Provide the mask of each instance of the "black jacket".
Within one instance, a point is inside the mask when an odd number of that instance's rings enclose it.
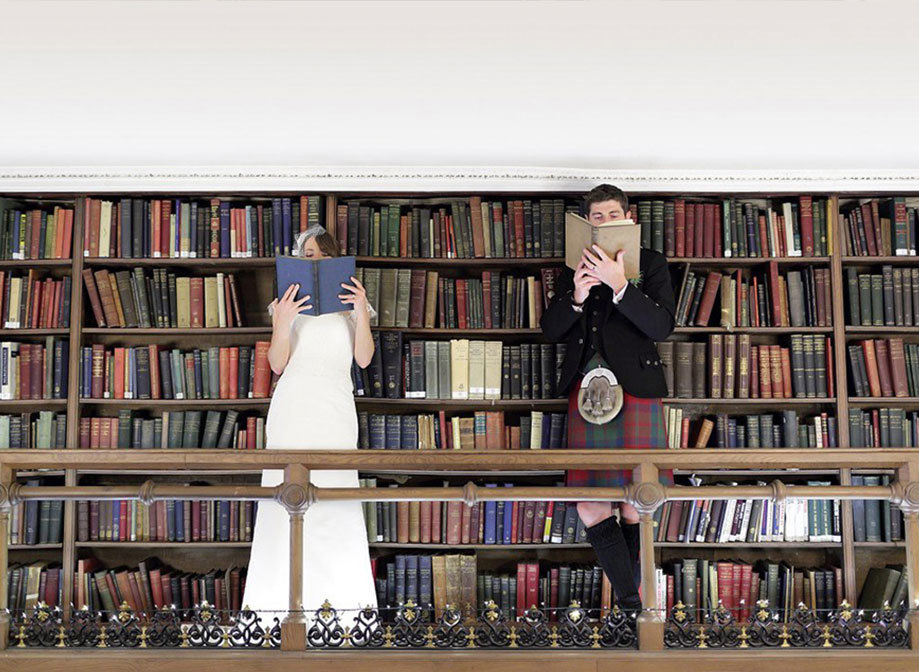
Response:
[[[667,393],[666,381],[655,342],[667,339],[674,328],[675,300],[666,258],[658,252],[642,248],[640,252],[640,276],[637,286],[630,282],[618,305],[613,303],[613,290],[604,283],[592,288],[581,313],[572,308],[573,271],[566,267],[558,278],[555,297],[541,318],[541,327],[548,340],[566,342],[567,348],[557,388],[559,393],[566,393],[578,377],[580,368],[596,348],[616,375],[624,390],[633,396],[648,398],[665,397]]]

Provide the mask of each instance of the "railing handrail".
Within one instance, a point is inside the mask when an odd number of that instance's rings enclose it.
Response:
[[[919,448],[847,448],[803,449],[799,448],[611,450],[504,450],[490,451],[468,450],[239,450],[187,449],[144,449],[90,450],[83,449],[27,450],[0,450],[0,468],[23,469],[45,468],[111,470],[134,469],[242,470],[282,468],[290,464],[299,464],[308,469],[428,469],[448,471],[455,469],[533,470],[538,468],[575,469],[636,468],[646,463],[661,469],[760,468],[899,468],[912,462],[919,464]]]

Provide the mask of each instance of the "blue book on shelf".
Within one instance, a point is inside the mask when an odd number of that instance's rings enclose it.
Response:
[[[496,544],[497,540],[497,500],[485,500],[484,527],[484,544]],[[486,484],[486,487],[493,488],[498,486],[495,484]]]
[[[503,537],[503,544],[510,544],[515,543],[511,535],[513,527],[513,502],[509,501],[505,503],[504,512]],[[504,483],[505,487],[513,487],[513,483]]]
[[[341,287],[342,283],[352,284],[351,278],[356,273],[355,256],[349,256],[315,260],[288,256],[281,256],[276,258],[276,272],[279,300],[291,285],[299,283],[300,287],[295,298],[300,299],[307,295],[311,297],[307,304],[312,306],[311,310],[301,309],[299,314],[312,315],[321,315],[329,313],[351,310],[353,305],[343,303],[338,295],[349,292]]]

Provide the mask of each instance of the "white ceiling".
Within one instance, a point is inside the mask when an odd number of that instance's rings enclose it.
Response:
[[[919,54],[919,3],[886,1],[584,2],[220,2],[212,0],[121,2],[0,2],[0,166],[183,165],[529,166],[604,169],[774,169],[778,168],[905,169],[919,165]]]

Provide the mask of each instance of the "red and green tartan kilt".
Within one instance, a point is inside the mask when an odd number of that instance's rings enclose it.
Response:
[[[602,449],[617,450],[667,448],[667,441],[663,407],[660,398],[645,398],[635,397],[623,391],[623,406],[619,414],[608,423],[601,425],[585,422],[578,410],[578,393],[581,385],[578,379],[569,396],[567,449]],[[567,470],[566,485],[576,487],[584,486],[621,487],[631,482],[632,469],[603,469],[599,470]],[[659,482],[664,485],[673,485],[672,469],[659,471]]]

